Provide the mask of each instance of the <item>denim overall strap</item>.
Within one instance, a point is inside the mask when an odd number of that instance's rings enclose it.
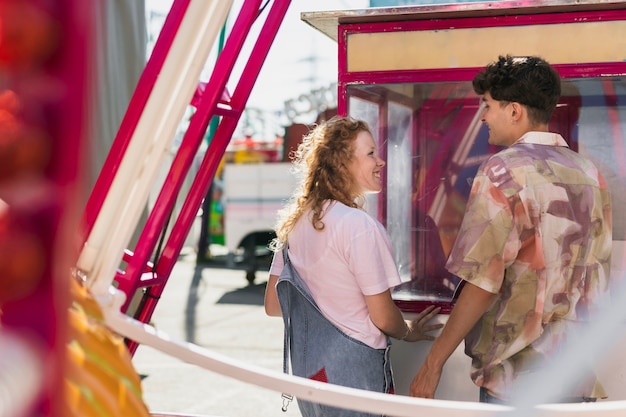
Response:
[[[291,322],[290,318],[288,314],[282,314],[284,323],[284,338],[283,361],[283,369],[284,373],[289,374],[289,343],[291,331]],[[289,260],[287,251],[289,246],[285,244],[282,251],[283,254],[284,268],[293,268]],[[284,300],[279,300],[281,307],[281,311],[290,311],[289,299]]]
[[[289,362],[293,374],[298,376],[339,385],[384,393],[393,392],[393,379],[389,354],[389,345],[384,349],[375,349],[347,335],[324,316],[313,299],[306,285],[298,275],[290,261],[285,247],[283,251],[285,266],[279,277],[276,288],[285,325],[284,354],[284,371],[289,372]],[[298,400],[298,404],[303,417],[356,417],[373,416],[370,414]]]
[[[320,311],[304,282],[300,277],[291,263],[288,254],[288,245],[285,245],[282,251],[284,263],[284,268],[279,278],[279,281],[288,281],[298,289],[303,297],[316,309]],[[285,373],[289,373],[289,362],[290,344],[292,328],[292,321],[290,315],[283,313],[284,327],[284,345],[283,370]],[[281,311],[286,312],[291,311],[291,302],[294,302],[293,297],[279,297],[279,302],[281,307]]]

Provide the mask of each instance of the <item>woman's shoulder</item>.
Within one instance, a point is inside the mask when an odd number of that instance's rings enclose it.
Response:
[[[324,209],[325,215],[344,216],[348,215],[351,216],[356,216],[367,215],[367,213],[360,209],[353,207],[351,207],[339,201],[334,200],[326,203]]]
[[[376,219],[364,210],[357,208],[348,206],[342,203],[335,201],[327,206],[327,211],[324,217],[344,225],[353,225],[358,227],[369,228],[373,227],[377,228],[382,226]]]

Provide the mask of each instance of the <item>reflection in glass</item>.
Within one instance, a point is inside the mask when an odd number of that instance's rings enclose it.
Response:
[[[444,269],[445,262],[457,236],[474,175],[480,164],[501,148],[487,144],[488,132],[480,119],[480,98],[473,92],[470,81],[458,82],[348,85],[349,115],[367,120],[378,138],[381,153],[386,159],[385,188],[370,211],[384,223],[391,235],[398,267],[404,283],[393,292],[397,301],[438,301],[449,304],[459,280]],[[626,116],[626,86],[621,78],[583,78],[563,80],[563,96],[552,118],[550,129],[563,135],[573,149],[590,158],[602,172],[610,186],[613,195],[615,252],[622,258],[624,237],[626,233],[626,213],[618,208],[625,205],[626,154],[624,136]],[[620,261],[617,268],[625,270]]]

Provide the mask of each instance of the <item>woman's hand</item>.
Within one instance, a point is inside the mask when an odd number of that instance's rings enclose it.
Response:
[[[443,323],[433,324],[429,324],[430,320],[440,312],[441,308],[432,305],[419,313],[414,319],[405,321],[409,330],[406,336],[402,340],[409,342],[416,342],[422,340],[434,340],[435,336],[426,333],[443,328]]]
[[[420,313],[412,320],[405,320],[401,312],[395,304],[391,296],[390,289],[380,294],[365,296],[365,299],[371,319],[374,325],[387,335],[393,338],[413,342],[420,340],[434,340],[435,337],[427,334],[430,331],[439,329],[444,326],[441,324],[427,324],[433,317],[440,312],[441,307],[430,306]]]

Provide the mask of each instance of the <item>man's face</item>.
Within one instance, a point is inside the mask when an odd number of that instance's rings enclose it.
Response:
[[[509,146],[517,140],[516,133],[513,125],[511,112],[513,111],[511,103],[502,101],[494,100],[487,91],[482,98],[483,109],[481,113],[481,121],[489,128],[489,137],[488,142],[493,145],[502,146]]]

